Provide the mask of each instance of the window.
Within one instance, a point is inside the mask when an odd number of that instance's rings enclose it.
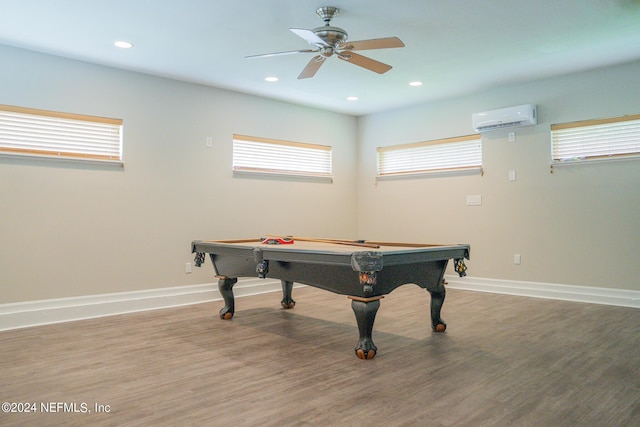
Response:
[[[394,176],[443,172],[465,172],[482,171],[482,142],[480,133],[471,135],[444,139],[378,148],[378,177]]]
[[[22,156],[31,156],[122,163],[122,120],[34,109],[12,106],[0,105],[0,154]]]
[[[551,125],[552,159],[552,165],[603,160],[609,160],[634,157],[640,157],[640,114],[605,119],[591,120]]]
[[[332,147],[328,146],[276,140],[233,134],[233,171],[238,172],[261,173],[315,177],[322,177],[331,178],[332,172]]]

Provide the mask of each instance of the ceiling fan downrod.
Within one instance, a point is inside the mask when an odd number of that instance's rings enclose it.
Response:
[[[314,34],[324,41],[325,44],[334,48],[340,44],[346,42],[348,38],[348,33],[342,28],[331,26],[330,22],[333,17],[337,16],[339,9],[335,7],[325,6],[326,7],[321,7],[316,10],[316,14],[325,22],[325,26],[312,29]]]

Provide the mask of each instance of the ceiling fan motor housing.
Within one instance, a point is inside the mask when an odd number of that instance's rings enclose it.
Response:
[[[334,47],[344,42],[348,39],[348,33],[344,30],[342,28],[330,26],[322,26],[324,27],[319,27],[312,30],[314,33],[328,44]]]

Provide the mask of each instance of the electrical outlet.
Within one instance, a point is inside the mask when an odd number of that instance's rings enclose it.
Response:
[[[520,265],[521,263],[521,255],[519,254],[514,254],[514,264],[516,265]]]
[[[516,140],[516,135],[514,131],[508,133],[508,141],[511,142],[515,142]]]
[[[209,136],[207,137],[206,138],[206,147],[208,148],[212,148],[213,146],[213,138]]]
[[[510,170],[508,176],[509,181],[516,181],[516,171],[514,170]]]

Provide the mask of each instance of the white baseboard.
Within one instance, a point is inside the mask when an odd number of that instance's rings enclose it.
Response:
[[[215,283],[98,295],[0,304],[0,331],[100,317],[209,302],[223,299]],[[448,288],[521,296],[640,308],[640,291],[531,282],[469,277],[461,278],[454,275],[447,275]],[[270,292],[282,291],[280,280],[265,279],[240,279],[234,287],[234,296],[240,297]]]
[[[629,307],[640,308],[640,291],[594,287],[534,282],[468,277],[461,278],[456,275],[447,275],[448,288],[494,293],[570,301]]]
[[[203,284],[127,292],[33,301],[14,303],[0,304],[0,331],[93,318],[113,315],[203,303],[222,299],[216,283]],[[239,297],[282,290],[280,280],[240,279],[234,287],[234,296]]]

